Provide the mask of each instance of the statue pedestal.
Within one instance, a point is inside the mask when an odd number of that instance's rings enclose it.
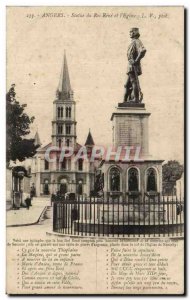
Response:
[[[149,155],[148,134],[148,121],[150,114],[146,111],[144,103],[136,103],[125,102],[121,103],[119,102],[115,112],[113,112],[111,119],[113,123],[113,139],[115,147],[120,146],[127,146],[135,148],[140,147],[141,156],[146,157]]]
[[[149,142],[148,125],[150,113],[146,111],[145,104],[141,103],[123,102],[125,103],[119,103],[111,118],[113,126],[113,155],[112,154],[108,160],[106,157],[102,159],[101,167],[101,171],[104,176],[104,195],[105,203],[111,201],[125,201],[129,196],[143,201],[146,192],[147,194],[150,171],[154,173],[154,185],[152,185],[152,190],[156,193],[162,193],[162,160],[155,159],[149,155]],[[126,215],[124,221],[136,222],[138,217],[142,221],[138,214],[141,214],[141,210],[143,210],[143,206],[139,206],[139,202],[136,203],[136,199],[124,210],[127,210],[133,208],[132,214]],[[113,190],[112,182],[113,176],[113,172],[117,172],[118,176],[118,190],[123,193],[115,196]],[[114,153],[120,153],[119,159]],[[135,186],[135,190],[132,190],[131,186]],[[105,222],[107,217],[103,215]],[[116,221],[120,222],[120,217]],[[138,208],[140,212],[136,213]],[[152,218],[152,212],[149,217]],[[120,215],[120,207],[119,209],[119,217]],[[114,215],[113,219],[117,217]],[[135,176],[132,175],[134,172]]]

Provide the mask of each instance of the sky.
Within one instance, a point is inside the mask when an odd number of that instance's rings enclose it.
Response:
[[[184,66],[183,57],[184,51],[183,30],[183,9],[173,7],[136,8],[138,7],[97,8],[93,7],[89,8],[37,7],[8,7],[7,12],[7,91],[12,83],[16,84],[17,99],[22,103],[27,103],[27,113],[35,117],[35,121],[31,128],[31,137],[38,130],[43,146],[51,141],[51,124],[53,113],[53,104],[62,66],[64,50],[66,50],[70,79],[76,103],[77,133],[77,139],[80,144],[84,144],[90,127],[96,145],[110,145],[112,141],[112,126],[110,118],[118,102],[123,102],[124,90],[124,85],[127,77],[126,73],[127,67],[127,48],[130,42],[129,31],[131,27],[139,27],[141,40],[148,51],[142,62],[143,75],[139,77],[147,112],[151,113],[149,120],[149,138],[150,152],[155,158],[165,160],[176,159],[183,163],[183,152],[184,136],[183,132],[184,118],[184,85],[183,70]]]

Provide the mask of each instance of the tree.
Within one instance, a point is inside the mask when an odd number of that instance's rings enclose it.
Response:
[[[6,159],[9,166],[10,161],[17,161],[15,160],[23,161],[27,158],[34,156],[36,152],[36,149],[40,146],[34,144],[34,139],[28,139],[24,138],[30,133],[30,124],[34,122],[34,117],[29,117],[24,111],[26,104],[20,104],[16,99],[15,86],[13,83],[11,87],[6,96],[6,117],[7,125],[6,129],[7,133]]]
[[[169,161],[165,164],[163,165],[162,170],[163,182],[175,182],[180,179],[183,173],[184,169],[183,165],[181,165],[178,161],[174,160],[170,160],[172,161]]]

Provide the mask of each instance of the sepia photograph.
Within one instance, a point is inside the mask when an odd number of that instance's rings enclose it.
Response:
[[[10,295],[48,295],[185,295],[184,235],[185,220],[184,169],[184,59],[185,11],[183,6],[104,6],[72,6],[7,6],[6,11],[6,237],[6,264],[7,268],[6,293]]]

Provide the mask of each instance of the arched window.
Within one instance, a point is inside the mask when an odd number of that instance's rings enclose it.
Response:
[[[83,159],[79,159],[78,162],[78,170],[81,171],[83,170]]]
[[[67,146],[68,148],[70,144],[70,140],[68,138],[66,141]]]
[[[70,116],[69,115],[69,109],[70,108],[66,107],[66,117]]]
[[[44,166],[45,170],[48,170],[49,168],[49,163],[45,158],[45,165]]]
[[[110,190],[111,191],[120,191],[120,190],[121,186],[120,188],[121,183],[120,172],[118,168],[114,167],[112,168],[111,169],[109,174]]]
[[[63,107],[61,107],[61,117],[63,117]]]
[[[71,107],[69,107],[69,111],[68,112],[70,118],[71,116]]]
[[[58,125],[58,134],[62,134],[63,130],[63,126],[62,125]]]
[[[62,162],[61,163],[61,169],[66,169],[66,158],[64,157]]]
[[[59,148],[61,148],[61,139],[59,139]]]
[[[49,181],[46,179],[44,182],[44,195],[49,195]]]
[[[128,191],[139,191],[139,173],[137,169],[135,168],[130,168],[128,172]]]
[[[58,119],[60,116],[60,107],[58,107]]]
[[[156,192],[157,190],[157,176],[156,172],[154,168],[149,168],[147,171],[147,192],[152,192],[150,191]]]
[[[71,132],[71,125],[66,125],[66,134],[70,134]]]

